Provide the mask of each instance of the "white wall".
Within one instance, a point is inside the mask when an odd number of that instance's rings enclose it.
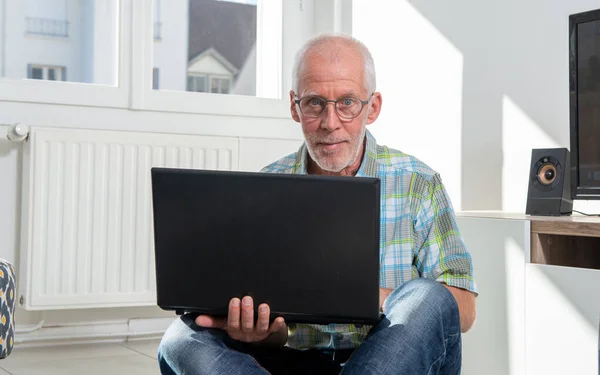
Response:
[[[371,129],[379,141],[413,154],[440,171],[457,209],[495,209],[524,213],[527,193],[527,179],[532,147],[569,147],[568,60],[568,15],[600,7],[599,1],[589,0],[522,0],[490,1],[464,0],[448,2],[433,0],[353,0],[352,30],[354,34],[370,47],[374,56],[378,75],[378,88],[383,94],[383,109],[381,117]],[[576,208],[590,210],[598,209],[597,202],[576,202]]]
[[[25,3],[27,11],[29,17],[52,19],[59,20],[63,20],[66,15],[67,4],[68,0],[43,0],[43,2],[36,0],[27,0],[25,1],[20,1],[20,3]]]

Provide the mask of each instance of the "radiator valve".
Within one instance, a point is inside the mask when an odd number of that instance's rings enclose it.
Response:
[[[9,140],[15,142],[19,142],[23,141],[28,137],[29,131],[29,126],[17,123],[16,124],[10,125],[7,130],[6,137]]]

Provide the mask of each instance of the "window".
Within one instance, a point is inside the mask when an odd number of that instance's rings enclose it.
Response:
[[[230,85],[231,77],[222,77],[214,76],[206,74],[194,74],[188,75],[187,82],[187,91],[198,92],[214,93],[223,94],[229,94]]]
[[[283,0],[211,0],[157,1],[107,0],[22,0],[0,9],[0,47],[0,99],[27,102],[76,105],[158,111],[261,117],[289,118],[289,110],[284,99],[290,86],[293,54],[302,43],[315,32],[312,21],[316,11],[312,6],[299,6]],[[31,27],[28,33],[25,17],[50,19],[64,21],[67,28],[43,26],[41,32],[67,35],[62,37],[37,34]],[[204,14],[209,7],[225,10],[202,18],[209,25],[202,29],[202,43],[188,38],[199,25],[197,13]],[[85,83],[48,85],[40,82],[49,80]],[[224,42],[233,41],[238,48],[223,48]],[[193,45],[200,49],[189,49]],[[48,70],[55,67],[63,69]]]
[[[257,0],[189,0],[189,6],[185,6],[188,2],[170,3],[168,7],[160,5],[160,0],[154,0],[153,14],[154,22],[153,65],[164,71],[161,89],[172,90],[256,96],[257,61],[256,54],[257,28]],[[187,81],[179,80],[182,72]]]
[[[0,78],[19,79],[34,79],[75,82],[116,86],[118,77],[119,44],[118,35],[119,5],[124,0],[25,0],[23,1],[8,1],[10,6],[5,5],[0,13],[0,23],[5,29],[2,35],[0,55]],[[42,65],[34,64],[31,69],[23,69],[31,62],[38,62]]]
[[[225,94],[229,93],[229,78],[218,78],[214,77],[216,78],[211,78],[211,92],[214,93],[220,93]]]
[[[34,79],[43,79],[43,69],[41,68],[37,68],[33,67],[35,68],[31,68],[29,76],[29,78]]]
[[[155,90],[159,88],[159,69],[157,68],[153,68],[153,79],[152,86]]]
[[[208,81],[206,76],[204,75],[188,75],[187,80],[187,91],[198,92],[208,92],[207,81]]]
[[[66,68],[63,66],[54,66],[36,65],[30,64],[28,67],[28,71],[27,78],[32,79],[46,80],[59,81],[66,81]]]

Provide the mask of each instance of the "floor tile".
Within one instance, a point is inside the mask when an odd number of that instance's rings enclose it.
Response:
[[[63,360],[98,357],[121,356],[125,356],[135,354],[133,351],[117,343],[103,343],[101,344],[69,345],[59,345],[30,348],[23,348],[15,347],[10,355],[0,363],[0,367],[6,368],[6,365],[15,362],[43,362],[53,360]]]
[[[122,344],[124,346],[130,349],[140,353],[148,356],[154,359],[157,359],[157,351],[160,341],[161,340],[153,340],[149,341],[129,341]]]
[[[13,375],[34,375],[38,374],[49,375],[74,375],[78,374],[93,375],[119,374],[136,375],[147,375],[160,374],[157,362],[147,356],[139,354],[123,355],[104,357],[96,357],[76,359],[53,360],[38,362],[35,361],[31,362],[26,361],[18,362],[8,365],[1,363],[0,365]]]

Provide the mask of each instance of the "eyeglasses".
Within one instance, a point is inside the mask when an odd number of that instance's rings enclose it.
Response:
[[[364,100],[364,101],[352,96],[343,97],[336,100],[327,100],[318,96],[311,95],[298,99],[294,101],[299,107],[302,114],[309,118],[317,118],[323,115],[329,102],[333,102],[337,114],[342,118],[347,119],[352,119],[356,117],[361,113],[364,106],[368,104],[368,100]]]

